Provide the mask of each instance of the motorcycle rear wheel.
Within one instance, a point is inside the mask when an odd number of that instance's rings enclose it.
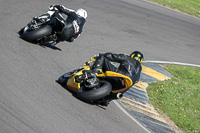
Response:
[[[31,42],[35,41],[44,37],[45,36],[50,35],[52,31],[52,27],[49,25],[46,25],[42,26],[38,29],[30,31],[28,31],[24,32],[21,36],[24,40]]]
[[[81,100],[88,102],[97,100],[102,98],[110,94],[111,90],[112,90],[112,86],[109,82],[104,80],[100,80],[99,83],[100,81],[100,86],[96,88],[89,90],[86,91],[86,88],[85,90],[83,85],[82,87],[77,93],[76,97]]]

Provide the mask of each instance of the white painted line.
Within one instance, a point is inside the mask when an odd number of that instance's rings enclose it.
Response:
[[[140,128],[142,128],[146,131],[148,132],[146,133],[152,133],[149,131],[141,124],[131,115],[115,100],[112,101],[123,111],[123,112],[135,122],[140,126],[142,127]]]
[[[178,65],[191,66],[196,67],[200,67],[200,65],[194,64],[182,63],[178,62],[174,62],[162,61],[142,61],[145,63],[156,63],[160,64],[158,63],[163,64],[167,64]]]

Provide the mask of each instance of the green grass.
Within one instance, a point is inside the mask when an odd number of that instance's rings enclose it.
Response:
[[[190,133],[200,133],[200,68],[197,68],[185,66],[177,66],[169,65],[165,68],[174,76],[172,79],[168,80],[162,82],[150,83],[148,89],[147,87],[147,92],[151,103],[154,107],[159,109],[169,116],[171,120],[175,122],[181,129],[186,131]]]
[[[155,2],[160,4],[171,8],[180,10],[181,11],[190,15],[197,16],[195,17],[200,17],[200,0],[148,0],[154,2]]]

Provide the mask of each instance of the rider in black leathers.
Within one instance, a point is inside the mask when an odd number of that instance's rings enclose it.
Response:
[[[49,18],[51,15],[50,11],[55,11],[55,15],[64,26],[64,28],[61,28],[61,25],[57,25],[58,30],[60,27],[61,29],[60,34],[58,34],[58,39],[57,43],[61,41],[65,41],[72,42],[81,34],[83,27],[86,21],[87,16],[87,12],[83,9],[79,9],[75,12],[76,11],[67,8],[62,5],[51,5],[48,12],[38,17],[33,18],[35,19],[46,22],[44,21]],[[63,15],[60,15],[61,14]]]
[[[143,55],[142,53],[138,51],[135,51],[131,53],[131,55],[120,54],[116,54],[110,53],[100,54],[100,56],[98,56],[94,64],[92,70],[93,68],[93,73],[97,74],[101,71],[105,72],[106,71],[111,71],[119,73],[127,76],[131,78],[133,83],[134,84],[139,81],[140,75],[142,69],[141,64],[143,60]],[[120,63],[119,67],[118,68],[114,66],[111,62],[115,62]]]

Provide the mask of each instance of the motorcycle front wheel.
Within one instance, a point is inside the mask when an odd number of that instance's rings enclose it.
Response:
[[[85,89],[84,86],[81,86],[81,87],[77,93],[76,97],[81,100],[88,102],[97,100],[102,98],[108,95],[108,93],[109,95],[112,89],[112,85],[109,82],[104,80],[100,80],[99,82],[99,86],[94,88],[90,90]]]
[[[71,72],[67,73],[66,73],[58,78],[57,82],[61,85],[66,85],[69,78],[71,74],[69,73]]]
[[[42,26],[38,29],[30,31],[26,31],[20,36],[25,40],[31,42],[32,42],[44,37],[45,36],[50,35],[52,31],[52,27],[49,25],[45,25],[43,26]]]

